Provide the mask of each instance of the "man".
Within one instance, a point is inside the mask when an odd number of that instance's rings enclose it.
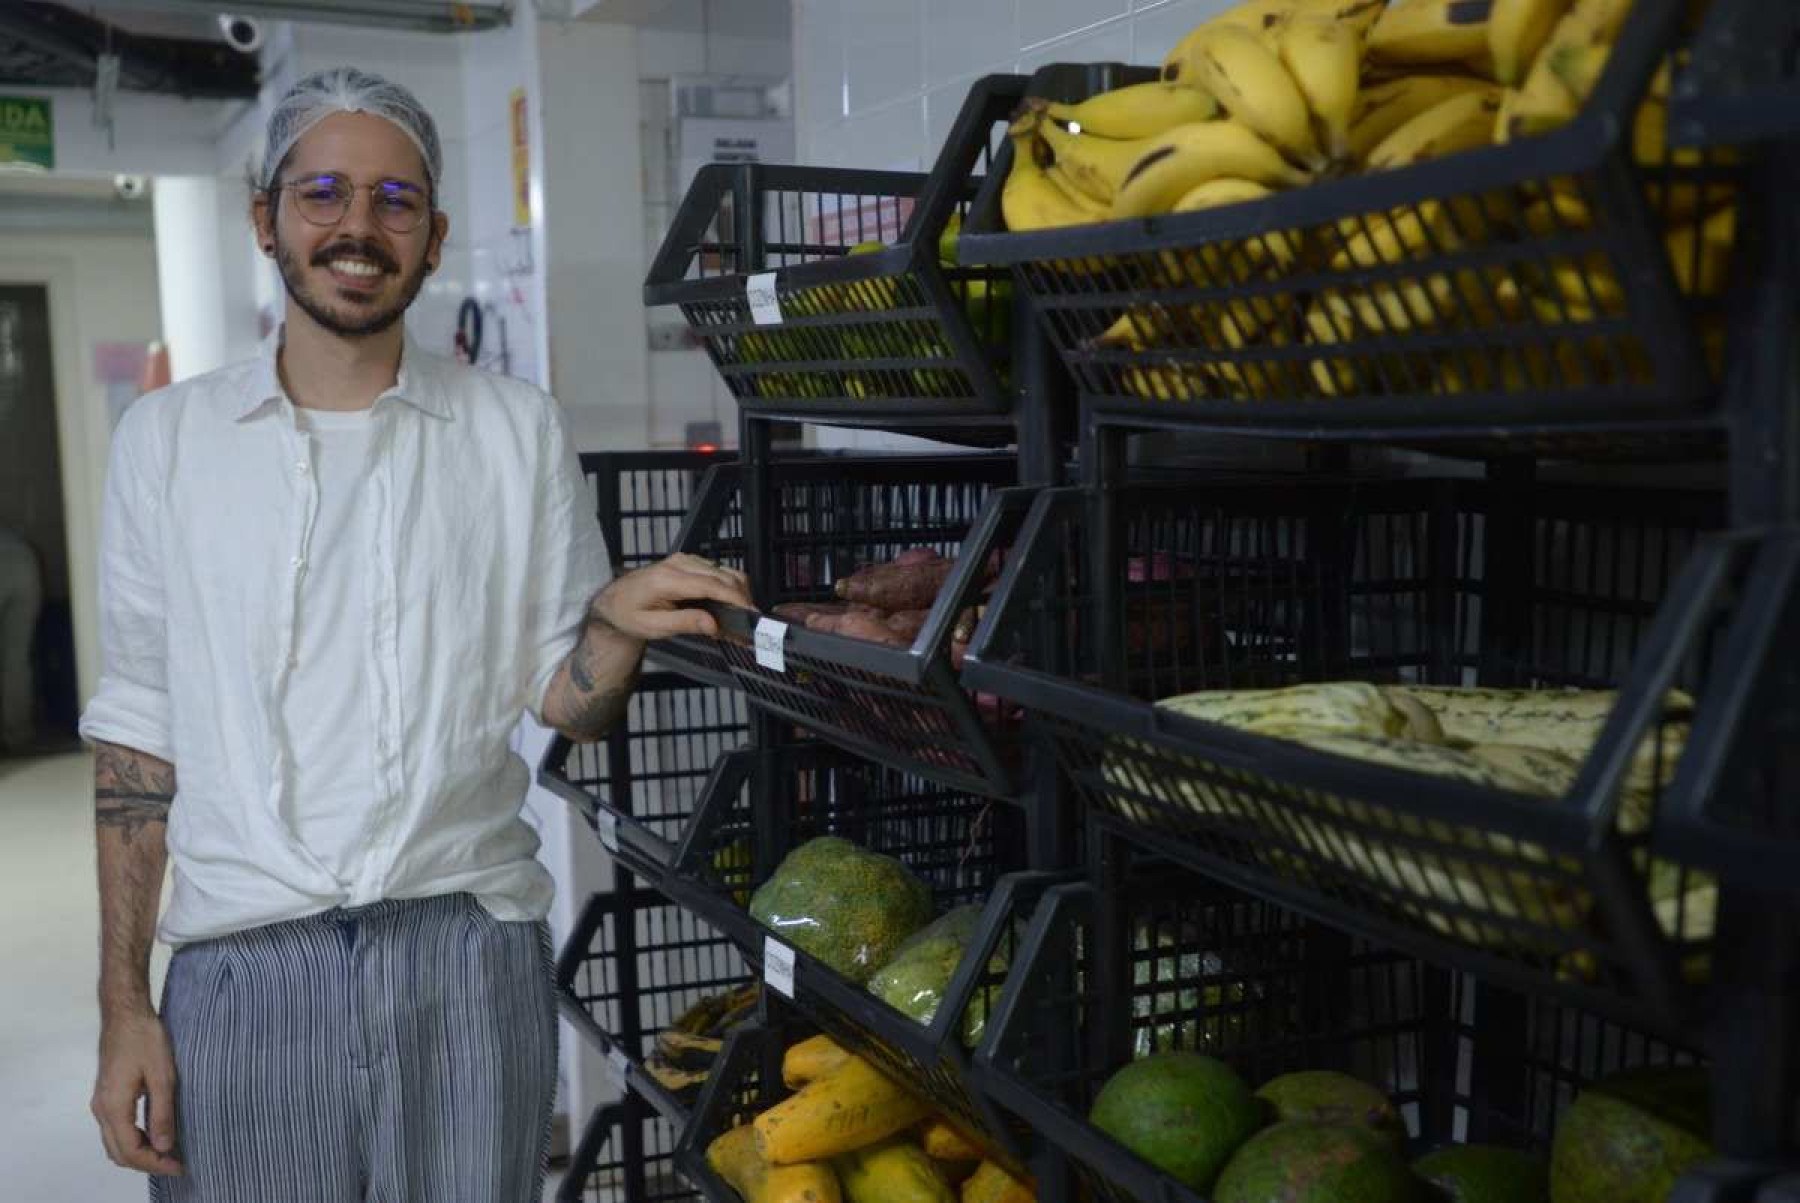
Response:
[[[556,1036],[546,915],[553,888],[520,811],[529,776],[507,739],[526,708],[573,739],[594,739],[623,713],[648,638],[716,630],[695,600],[749,603],[742,575],[681,555],[608,583],[602,543],[556,405],[540,391],[426,354],[406,340],[400,319],[439,260],[449,222],[435,207],[441,158],[433,121],[404,88],[343,68],[305,78],[273,110],[252,219],[287,288],[286,323],[256,359],[149,396],[129,408],[113,440],[102,545],[102,680],[81,727],[94,743],[102,939],[100,1065],[92,1106],[112,1160],[151,1174],[151,1198],[215,1203],[512,1202],[539,1198],[555,1077]],[[159,1014],[148,996],[147,963],[153,933],[175,946]],[[175,868],[171,906],[155,927],[165,855]]]

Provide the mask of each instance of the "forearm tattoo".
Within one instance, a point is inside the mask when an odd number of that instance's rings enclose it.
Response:
[[[174,766],[148,754],[116,745],[100,744],[96,751],[96,826],[117,828],[128,845],[137,833],[151,824],[166,824],[176,790]]]
[[[588,738],[596,738],[607,731],[623,716],[638,676],[635,670],[622,682],[610,685],[601,682],[598,678],[602,639],[610,629],[601,619],[591,615],[583,627],[582,636],[568,659],[568,691],[561,723],[566,732]]]

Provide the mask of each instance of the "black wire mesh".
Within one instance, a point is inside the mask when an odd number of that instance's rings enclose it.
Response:
[[[1670,67],[1692,32],[1673,34],[1682,0],[1640,0],[1583,115],[1562,130],[1415,166],[1325,182],[1208,212],[1009,234],[999,211],[999,178],[1012,162],[1008,147],[970,220],[966,261],[1012,265],[1091,409],[1125,419],[1224,426],[1294,422],[1357,438],[1397,432],[1468,436],[1470,426],[1630,423],[1653,417],[1695,419],[1708,411],[1724,353],[1723,313],[1742,163],[1735,149],[1671,150],[1665,131]]]
[[[758,600],[765,606],[836,600],[836,584],[865,565],[889,562],[908,550],[927,549],[966,565],[963,578],[952,577],[942,592],[955,595],[950,613],[978,604],[1027,500],[999,491],[1017,469],[1011,456],[820,457],[778,462],[770,472],[769,520],[759,548],[748,547],[744,521],[746,472],[733,466],[711,475],[683,532],[679,550],[749,569]],[[1016,713],[961,689],[956,677],[964,650],[950,621],[935,632],[927,625],[908,647],[819,634],[790,621],[782,670],[764,666],[751,644],[750,614],[726,616],[725,639],[682,638],[658,642],[653,652],[658,662],[701,680],[736,684],[755,704],[853,751],[951,784],[997,794],[1008,792]]]
[[[958,267],[953,240],[989,159],[996,124],[1003,124],[1019,95],[1020,77],[994,76],[975,83],[939,160],[928,174],[750,164],[706,167],[696,176],[645,282],[647,304],[678,304],[741,406],[767,413],[838,414],[861,422],[879,416],[990,420],[1011,410],[1006,384],[1011,346],[1011,281],[1002,269]]]
[[[617,575],[665,557],[674,547],[677,534],[705,472],[715,464],[734,460],[732,453],[648,450],[631,452],[581,453],[580,462]]]
[[[1067,1154],[1084,1198],[1165,1203],[1199,1200],[1086,1122],[1093,1099],[1111,1074],[1132,1059],[1173,1048],[1201,1052],[1229,1063],[1253,1087],[1288,1071],[1326,1069],[1350,1074],[1385,1090],[1405,1121],[1413,1150],[1470,1141],[1546,1149],[1556,1115],[1583,1085],[1620,1067],[1693,1060],[1691,1054],[1639,1032],[1541,1000],[1531,1000],[1342,934],[1264,900],[1132,857],[1104,895],[1088,884],[1053,890],[1038,911],[987,1058],[991,1093],[1028,1123],[1043,1152]]]
[[[733,942],[700,918],[654,890],[627,885],[592,897],[577,921],[559,965],[559,985],[586,1018],[583,1026],[602,1038],[605,1052],[617,1049],[640,1068],[648,1061],[659,1033],[674,1026],[697,1003],[729,993],[751,980],[751,972]],[[690,1104],[698,1088],[664,1085],[669,1098],[681,1105]]]
[[[675,1154],[680,1134],[672,1123],[638,1097],[629,1095],[621,1102],[602,1106],[595,1111],[556,1193],[556,1203],[700,1203],[705,1197],[676,1175]]]
[[[1006,1139],[969,1082],[967,1054],[977,1043],[1015,952],[1018,926],[1049,879],[1038,875],[1008,879],[1026,866],[1024,813],[1011,806],[848,756],[834,749],[812,746],[739,754],[735,768],[720,772],[675,868],[679,896],[730,932],[759,960],[766,931],[746,913],[753,892],[787,853],[817,836],[835,836],[898,860],[930,887],[936,914],[967,904],[985,907],[963,958],[980,966],[964,990],[946,992],[930,1028],[880,1001],[824,964],[802,956],[795,977],[794,1002],[810,1020],[969,1127]],[[758,811],[758,792],[769,801]]]
[[[716,1203],[727,1203],[739,1197],[706,1163],[706,1152],[712,1141],[730,1129],[751,1122],[757,1113],[782,1100],[789,1093],[781,1084],[780,1063],[788,1040],[781,1029],[759,1028],[735,1033],[727,1042],[716,1071],[703,1091],[692,1120],[682,1135],[675,1162],[683,1176],[697,1187],[703,1197]]]
[[[1373,937],[1652,1026],[1678,1030],[1710,970],[1718,881],[1666,849],[1650,852],[1663,800],[1688,734],[1691,699],[1701,697],[1747,556],[1739,545],[1701,537],[1724,519],[1717,495],[1543,484],[1513,489],[1474,480],[1128,488],[1103,520],[1076,491],[1043,498],[995,600],[999,613],[968,671],[969,682],[1043,714],[1064,771],[1103,822],[1197,867]],[[1293,741],[1234,731],[1151,704],[1194,691],[1270,687],[1325,681],[1547,688],[1625,686],[1591,750],[1565,761],[1536,797],[1477,774],[1451,780],[1397,751],[1372,764]]]

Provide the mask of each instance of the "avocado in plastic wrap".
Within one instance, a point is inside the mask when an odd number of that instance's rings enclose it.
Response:
[[[750,916],[782,938],[860,986],[893,956],[904,940],[931,920],[932,902],[929,888],[898,860],[867,850],[839,837],[818,837],[794,849],[750,899]]]
[[[953,909],[910,937],[868,983],[869,992],[925,1027],[932,1024],[949,985],[976,934],[984,907],[976,903]],[[984,1036],[988,1012],[1010,965],[1005,945],[996,949],[988,961],[985,986],[977,987],[962,1018],[960,1037],[966,1048],[975,1048]]]

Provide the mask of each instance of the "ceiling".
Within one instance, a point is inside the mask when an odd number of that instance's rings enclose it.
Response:
[[[7,0],[0,4],[0,85],[93,88],[99,56],[110,51],[120,58],[119,91],[148,92],[204,99],[250,99],[257,95],[260,77],[256,57],[233,50],[220,37],[216,21],[203,22],[195,14],[175,25],[141,18],[99,18],[67,5],[26,0]]]

